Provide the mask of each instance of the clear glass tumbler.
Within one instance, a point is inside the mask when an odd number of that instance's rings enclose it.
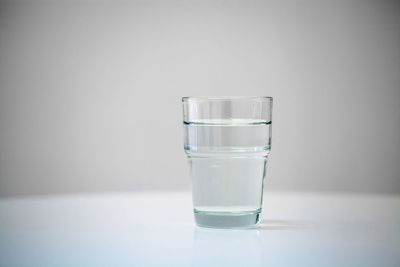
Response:
[[[259,221],[262,204],[263,189],[267,160],[270,151],[271,143],[272,109],[272,97],[183,97],[184,149],[189,160],[195,220],[198,226],[217,228],[242,228],[255,226]]]

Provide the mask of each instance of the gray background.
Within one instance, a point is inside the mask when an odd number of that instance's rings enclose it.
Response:
[[[400,193],[400,3],[393,1],[313,1],[174,1],[2,1],[0,5],[0,197],[93,191],[174,190],[190,188],[188,169],[183,151],[180,97],[191,95],[270,95],[274,97],[273,144],[266,185],[268,190],[312,190],[393,193]]]

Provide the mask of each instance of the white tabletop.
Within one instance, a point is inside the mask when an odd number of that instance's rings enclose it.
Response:
[[[257,229],[241,230],[222,230],[199,228],[194,225],[190,192],[163,193],[101,194],[45,197],[0,200],[0,266],[209,266],[384,266],[400,266],[400,196],[334,194],[290,193],[269,193],[265,194],[261,225]]]

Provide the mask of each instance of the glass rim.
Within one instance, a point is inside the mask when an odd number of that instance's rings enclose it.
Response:
[[[182,97],[182,102],[184,102],[188,100],[200,100],[204,101],[211,100],[209,101],[216,100],[223,100],[227,101],[232,100],[261,100],[259,101],[268,100],[273,100],[273,97],[269,96],[185,96],[187,97]]]

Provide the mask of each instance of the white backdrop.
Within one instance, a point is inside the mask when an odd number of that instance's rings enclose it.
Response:
[[[2,1],[0,5],[0,197],[23,195],[95,191],[185,189],[190,187],[187,164],[183,151],[181,97],[201,95],[269,95],[274,97],[272,150],[266,185],[267,190],[327,190],[390,193],[400,193],[400,4],[394,1],[319,1],[315,0],[293,1],[69,1],[50,1]]]

